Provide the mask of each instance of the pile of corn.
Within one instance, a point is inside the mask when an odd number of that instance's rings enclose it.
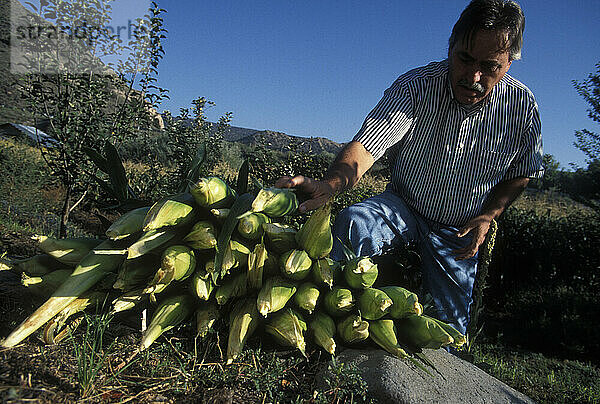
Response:
[[[240,196],[219,177],[201,178],[188,192],[164,198],[149,207],[132,210],[115,221],[106,232],[107,239],[55,239],[44,236],[35,237],[43,254],[17,261],[4,261],[3,266],[22,272],[23,282],[33,292],[44,296],[48,299],[0,344],[4,347],[14,346],[41,328],[44,341],[54,343],[64,338],[77,323],[73,318],[87,307],[109,302],[112,314],[149,306],[154,308],[150,323],[143,333],[138,352],[146,349],[164,332],[190,319],[194,319],[199,337],[204,337],[220,317],[228,324],[227,363],[233,362],[243,349],[248,338],[257,331],[268,334],[281,345],[296,348],[306,356],[306,344],[314,344],[334,356],[337,344],[350,345],[369,340],[397,357],[409,357],[406,351],[451,346],[458,348],[465,343],[465,337],[445,323],[424,315],[416,294],[398,286],[372,288],[378,274],[377,266],[370,258],[351,256],[346,262],[336,262],[329,258],[333,240],[330,224],[331,216],[330,203],[316,210],[299,229],[282,223],[285,216],[295,213],[298,203],[294,191],[274,188],[261,189],[256,196],[246,193]]]

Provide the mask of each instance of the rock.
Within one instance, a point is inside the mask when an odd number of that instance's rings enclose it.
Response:
[[[372,398],[381,403],[411,404],[424,403],[535,403],[530,398],[508,386],[475,366],[443,350],[425,350],[425,355],[435,366],[439,373],[428,367],[433,377],[420,370],[409,361],[396,358],[382,350],[376,349],[359,350],[349,349],[337,354],[337,361],[356,366],[368,387],[368,398]],[[324,380],[327,375],[326,370],[317,375],[316,386],[321,392],[326,384]]]

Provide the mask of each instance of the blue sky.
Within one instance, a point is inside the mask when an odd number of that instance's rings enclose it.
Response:
[[[163,102],[160,109],[178,113],[180,107],[188,107],[194,98],[203,96],[217,104],[206,112],[211,121],[228,112],[233,112],[232,125],[256,129],[269,129],[299,136],[322,136],[341,143],[349,141],[360,127],[366,115],[380,99],[384,90],[403,72],[431,61],[445,59],[447,52],[447,40],[453,25],[468,1],[446,0],[232,0],[176,1],[156,0],[167,12],[164,16],[167,38],[164,43],[166,54],[159,67],[159,85],[170,90],[170,99]],[[587,117],[588,104],[573,89],[572,80],[584,80],[600,60],[600,0],[521,0],[526,18],[523,59],[512,63],[509,73],[526,84],[534,92],[540,108],[545,152],[552,154],[568,169],[570,162],[585,167],[585,155],[573,146],[574,131],[585,128],[598,133],[600,126]],[[116,0],[115,25],[125,25],[128,18],[139,16],[150,0]]]
[[[164,23],[169,31],[165,45],[166,55],[160,66],[160,84],[170,90],[171,100],[163,103],[162,108],[176,112],[179,108],[188,106],[194,97],[203,96],[217,104],[208,112],[209,119],[216,119],[225,112],[233,112],[232,125],[258,129],[269,129],[300,136],[323,136],[338,142],[348,142],[359,128],[365,116],[397,76],[411,68],[446,57],[449,32],[468,1],[416,0],[398,0],[342,1],[322,0],[236,1],[232,0],[202,1],[181,0],[158,2],[167,12]],[[574,91],[571,81],[584,79],[600,60],[600,5],[598,1],[521,0],[526,17],[525,41],[522,60],[513,63],[509,73],[523,82],[533,91],[540,107],[546,153],[554,154],[566,168],[571,161],[584,166],[585,156],[572,145],[576,129],[587,128],[597,132],[600,128],[586,116],[587,103]]]

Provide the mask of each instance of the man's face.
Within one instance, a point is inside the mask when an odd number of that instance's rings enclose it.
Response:
[[[473,105],[484,99],[507,72],[511,63],[508,50],[503,48],[506,42],[506,35],[497,31],[480,30],[475,33],[470,41],[458,40],[449,52],[450,76],[453,93],[458,102],[467,105]]]

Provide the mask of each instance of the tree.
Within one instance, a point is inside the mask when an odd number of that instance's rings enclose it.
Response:
[[[596,64],[596,74],[590,73],[587,79],[582,81],[573,80],[573,84],[578,93],[586,100],[590,106],[588,110],[588,117],[592,119],[595,123],[600,123],[600,62]],[[577,148],[584,152],[591,161],[600,159],[600,133],[590,131],[585,129],[575,132],[576,141],[573,143]]]
[[[150,130],[154,124],[151,112],[165,95],[165,90],[156,85],[158,63],[163,56],[162,41],[165,36],[161,16],[162,10],[153,2],[147,15],[132,24],[133,37],[126,43],[108,31],[111,19],[110,1],[75,1],[46,0],[41,2],[33,21],[47,31],[55,28],[54,35],[41,35],[26,43],[24,62],[30,68],[20,82],[21,92],[26,98],[35,121],[49,121],[47,132],[54,141],[52,147],[39,147],[52,175],[60,182],[64,191],[58,233],[59,237],[65,237],[70,213],[86,196],[93,187],[97,169],[85,153],[86,149],[101,148],[106,141],[120,142],[124,139]],[[73,46],[64,48],[65,33],[68,29],[83,33],[84,42],[73,42]],[[100,59],[107,55],[124,55],[116,64],[105,66]],[[96,31],[92,32],[90,27],[105,27]]]

